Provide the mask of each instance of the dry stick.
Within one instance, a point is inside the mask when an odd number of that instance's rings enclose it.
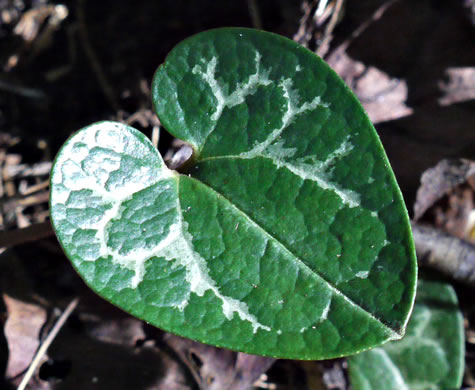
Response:
[[[49,186],[49,180],[45,180],[45,181],[35,184],[27,188],[23,191],[21,191],[21,195],[25,196],[30,195],[39,191],[47,189]]]
[[[18,206],[23,207],[33,206],[48,202],[49,197],[49,193],[48,191],[44,191],[38,194],[28,195],[17,200],[17,202],[16,202]]]
[[[248,6],[251,17],[253,27],[257,29],[263,29],[263,25],[261,19],[258,5],[256,1],[257,0],[248,0]]]
[[[400,0],[390,0],[378,7],[369,19],[364,22],[355,30],[353,32],[350,37],[346,40],[334,50],[333,49],[332,54],[339,54],[345,51],[355,39],[359,37],[370,25],[381,18],[387,10],[390,7],[394,4]]]
[[[79,0],[76,11],[77,11],[79,26],[79,33],[82,45],[86,55],[95,74],[105,96],[108,102],[115,111],[119,111],[120,108],[115,96],[113,89],[107,79],[102,67],[89,42],[88,34],[86,25],[84,8],[86,0]]]
[[[338,21],[342,8],[344,0],[337,0],[335,6],[331,19],[326,28],[324,33],[324,37],[316,52],[319,56],[323,57],[328,53],[329,45],[333,37],[332,34],[335,27]]]
[[[297,33],[293,35],[293,40],[302,45],[306,47],[308,46],[308,41],[309,40],[305,39],[306,35],[306,26],[308,22],[311,17],[311,12],[314,7],[317,4],[318,0],[313,0],[312,4],[303,3],[302,6],[304,13],[299,22],[299,27]],[[305,43],[304,39],[307,41]]]
[[[158,147],[160,136],[160,127],[158,126],[153,126],[152,133],[151,141],[155,148],[159,148]]]
[[[60,330],[63,326],[70,315],[76,307],[79,301],[79,298],[76,298],[72,301],[71,301],[56,323],[51,331],[47,337],[38,350],[34,358],[17,389],[18,390],[24,390],[35,371],[40,362],[40,361],[47,351],[52,342],[55,338]]]
[[[475,285],[475,245],[434,228],[420,225],[412,221],[412,230],[416,248],[419,264],[424,266],[426,265],[436,269],[442,272],[456,280],[473,285]]]
[[[52,167],[52,162],[42,162],[30,165],[26,164],[12,165],[8,165],[4,167],[2,172],[3,180],[11,180],[17,178],[36,177],[41,176],[45,176],[49,175]]]
[[[4,231],[0,232],[0,248],[5,248],[10,247],[21,244],[42,239],[53,235],[54,233],[50,221],[45,221],[45,222],[34,224],[25,228],[8,231]]]

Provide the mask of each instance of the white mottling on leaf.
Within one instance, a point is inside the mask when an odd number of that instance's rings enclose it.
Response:
[[[385,351],[381,348],[376,348],[368,352],[374,354],[378,356],[384,365],[385,369],[392,374],[393,389],[404,390],[410,390],[405,382],[403,377],[398,367],[394,363]]]
[[[417,325],[413,327],[413,332],[416,337],[423,337],[425,330],[430,324],[431,318],[432,318],[432,314],[429,308],[425,306],[419,305],[418,310],[413,313],[414,317],[414,323]]]
[[[328,314],[330,310],[331,302],[331,297],[328,301],[328,302],[322,313],[321,318],[322,321],[327,319],[328,318]]]
[[[190,292],[176,308],[183,310],[189,302],[191,291],[199,296],[203,296],[207,290],[211,290],[217,298],[221,300],[223,313],[228,320],[232,319],[235,312],[243,321],[251,322],[254,334],[260,329],[271,331],[270,327],[261,324],[254,315],[250,314],[247,304],[236,299],[221,294],[215,282],[210,276],[205,259],[193,249],[192,237],[187,228],[187,224],[183,219],[179,211],[181,207],[177,206],[177,220],[174,225],[170,228],[170,232],[166,239],[168,244],[162,246],[158,249],[153,251],[152,257],[164,257],[167,261],[175,260],[177,265],[183,266],[186,271],[186,279],[190,286]]]
[[[216,111],[210,116],[215,123],[205,136],[209,135],[214,130],[216,123],[220,118],[225,107],[231,108],[244,102],[245,98],[256,93],[258,87],[270,85],[272,82],[269,78],[270,69],[266,70],[261,69],[261,55],[256,50],[255,62],[256,72],[250,75],[247,81],[238,84],[232,93],[227,93],[228,86],[219,81],[216,77],[216,68],[218,64],[218,60],[215,56],[207,63],[205,72],[203,66],[198,64],[193,67],[192,73],[200,76],[209,86],[217,102],[216,107]]]
[[[251,150],[242,153],[235,157],[246,159],[250,159],[258,157],[265,157],[271,159],[274,164],[279,168],[284,167],[303,179],[315,181],[318,185],[324,189],[330,190],[337,194],[345,204],[352,208],[360,205],[360,195],[353,191],[344,189],[332,182],[330,177],[331,173],[332,165],[338,160],[349,154],[353,148],[352,144],[349,141],[349,137],[342,142],[340,146],[327,156],[325,160],[318,160],[316,156],[312,156],[298,159],[291,159],[298,150],[295,148],[285,148],[284,144],[284,140],[280,139],[282,133],[287,127],[291,125],[298,116],[306,112],[315,110],[318,106],[328,108],[328,104],[323,102],[319,96],[315,97],[312,101],[299,105],[300,101],[300,97],[297,90],[293,89],[293,83],[291,79],[282,79],[279,84],[283,91],[283,95],[285,99],[285,109],[280,126],[272,131],[264,141],[255,144]]]
[[[120,181],[108,187],[108,180],[110,176],[121,169],[121,162],[124,157],[134,158],[143,156],[147,150],[135,137],[127,137],[119,132],[128,128],[124,125],[110,122],[101,122],[88,127],[87,131],[78,132],[73,137],[63,148],[55,163],[56,169],[53,179],[51,202],[55,209],[70,207],[83,209],[84,205],[69,204],[71,195],[79,191],[90,191],[89,200],[98,206],[108,206],[101,217],[93,218],[83,218],[77,228],[97,231],[92,247],[99,249],[89,251],[85,261],[94,261],[101,257],[107,257],[109,253],[107,246],[106,226],[111,220],[120,216],[122,203],[132,197],[132,195],[156,183],[160,180],[173,176],[172,170],[160,169],[158,175],[155,167],[137,166],[137,171],[130,174],[130,180]],[[66,214],[62,213],[55,218],[66,218]],[[128,261],[119,258],[124,264]]]
[[[340,147],[329,155],[326,159],[322,161],[313,156],[296,159],[290,159],[296,152],[296,148],[284,148],[284,141],[281,139],[276,142],[268,146],[259,153],[260,156],[268,158],[279,168],[285,168],[305,180],[310,180],[315,182],[322,188],[334,192],[342,201],[342,202],[350,207],[355,207],[360,206],[360,195],[354,191],[342,188],[331,180],[331,166],[335,161],[349,153],[352,147],[348,141],[344,141]],[[245,155],[244,158],[252,158]]]
[[[369,271],[360,271],[355,274],[356,277],[362,279],[366,279],[368,277],[369,273]]]
[[[95,261],[101,258],[109,258],[112,262],[134,272],[129,286],[134,289],[142,282],[146,271],[146,262],[153,258],[161,257],[173,263],[172,267],[182,266],[186,271],[186,280],[189,284],[189,293],[183,297],[183,301],[174,307],[182,311],[188,304],[192,292],[201,297],[207,291],[212,291],[222,303],[222,310],[225,317],[230,321],[235,313],[244,321],[249,321],[255,334],[259,329],[270,331],[270,327],[261,324],[254,315],[250,314],[247,306],[244,302],[221,294],[215,281],[210,277],[206,262],[193,248],[192,237],[187,228],[187,223],[183,220],[181,208],[177,197],[175,222],[171,225],[168,232],[154,248],[138,247],[125,253],[120,253],[120,249],[113,249],[109,246],[108,227],[111,222],[120,219],[125,209],[124,202],[131,199],[133,195],[163,180],[175,177],[175,173],[163,166],[157,171],[156,167],[135,166],[135,171],[124,181],[118,181],[111,191],[106,187],[112,173],[122,169],[122,160],[127,154],[131,142],[137,142],[134,137],[126,137],[117,133],[115,123],[107,128],[104,123],[91,126],[88,130],[76,134],[71,142],[65,145],[56,164],[60,169],[53,177],[54,182],[52,201],[57,210],[67,209],[71,194],[77,191],[89,190],[88,199],[97,205],[107,207],[101,216],[93,218],[81,220],[81,226],[75,226],[75,230],[84,229],[97,231],[87,254],[82,256],[84,261]],[[54,215],[61,220],[67,216],[64,211]],[[165,181],[163,190],[175,191]],[[112,151],[105,142],[117,143]],[[71,207],[85,208],[82,203]]]
[[[292,124],[296,117],[308,111],[314,110],[318,107],[328,107],[327,103],[322,102],[319,96],[315,97],[311,102],[306,102],[299,106],[298,106],[300,99],[298,91],[292,88],[293,83],[291,79],[282,79],[279,84],[283,91],[283,95],[286,101],[285,106],[285,110],[280,127],[273,130],[263,142],[255,144],[251,150],[240,154],[239,157],[244,158],[253,158],[262,156],[271,144],[278,140],[282,133],[288,126]]]
[[[70,191],[91,190],[95,196],[100,196],[106,202],[120,202],[137,192],[154,184],[165,176],[172,177],[172,171],[162,169],[158,175],[154,167],[140,166],[140,171],[130,176],[130,180],[118,183],[112,188],[106,189],[107,181],[112,173],[120,169],[121,160],[127,155],[131,157],[140,158],[148,152],[142,144],[133,137],[127,138],[119,134],[116,130],[122,130],[127,127],[109,122],[102,122],[89,126],[88,131],[77,132],[70,141],[63,148],[61,154],[55,164],[61,168],[55,171],[53,178],[53,192],[52,201],[59,204],[68,198]],[[57,198],[55,192],[59,183],[65,186],[60,190]],[[111,145],[100,142],[114,140],[113,150]]]
[[[214,121],[218,121],[225,107],[232,107],[243,102],[247,96],[255,93],[258,86],[278,83],[285,100],[284,111],[280,126],[272,130],[264,141],[256,143],[251,149],[236,156],[224,156],[237,158],[250,159],[261,157],[269,158],[279,168],[286,168],[303,179],[315,181],[321,188],[334,192],[342,201],[346,205],[350,207],[360,206],[360,196],[357,192],[343,188],[332,180],[333,164],[350,153],[353,147],[348,137],[331,153],[323,160],[315,156],[296,159],[291,159],[297,152],[296,148],[286,148],[281,138],[282,132],[295,121],[297,117],[307,112],[311,112],[319,107],[329,108],[329,104],[322,101],[321,96],[316,96],[312,100],[301,103],[301,98],[297,90],[293,88],[293,82],[291,78],[282,79],[278,82],[269,79],[270,70],[261,69],[261,56],[257,51],[255,60],[256,72],[250,76],[246,82],[237,85],[236,89],[230,94],[225,93],[227,86],[219,82],[216,77],[217,58],[213,57],[206,65],[205,71],[203,65],[196,64],[191,72],[200,76],[210,87],[217,101],[216,110],[211,117]],[[204,138],[214,131],[215,123]],[[296,71],[301,71],[301,66],[297,65]],[[372,216],[377,218],[377,213],[373,212]]]
[[[331,304],[332,300],[331,296],[330,296],[325,307],[324,308],[318,321],[311,326],[311,329],[316,329],[316,325],[321,323],[326,320],[327,320],[330,309]],[[300,333],[302,333],[306,331],[309,327],[308,326],[306,327],[301,328]]]
[[[284,167],[303,179],[315,181],[322,188],[333,192],[339,196],[343,203],[351,207],[360,206],[360,196],[356,192],[342,188],[331,180],[332,164],[350,153],[353,147],[348,138],[343,141],[337,149],[327,156],[325,160],[320,160],[315,156],[288,161],[297,153],[297,148],[285,148],[284,141],[280,138],[283,131],[291,125],[299,115],[314,110],[318,107],[328,108],[329,104],[322,101],[320,96],[316,96],[310,101],[300,103],[301,99],[297,90],[293,88],[293,79],[287,78],[278,82],[285,99],[284,110],[280,126],[271,131],[265,140],[255,144],[251,150],[242,153],[235,157],[250,159],[257,157],[267,157],[279,168]],[[227,86],[220,83],[216,77],[217,58],[213,57],[206,65],[206,70],[203,70],[204,65],[195,65],[191,72],[198,75],[210,86],[211,90],[217,101],[216,110],[211,117],[214,121],[218,121],[225,107],[232,107],[242,103],[248,95],[254,94],[259,86],[275,83],[269,77],[270,70],[261,70],[261,55],[256,51],[255,63],[257,71],[245,82],[237,85],[235,90],[229,94],[225,93]],[[214,130],[215,124],[205,136],[206,137]],[[297,65],[297,71],[301,70]]]
[[[259,328],[270,332],[270,327],[261,324],[254,315],[250,314],[246,304],[236,299],[221,294],[214,280],[210,277],[206,262],[193,248],[192,237],[187,228],[187,224],[182,218],[177,205],[177,214],[176,221],[170,228],[169,232],[155,248],[149,249],[138,248],[130,252],[126,255],[122,255],[117,252],[107,248],[107,253],[101,254],[106,256],[110,255],[113,262],[133,271],[134,275],[131,281],[131,287],[135,289],[143,279],[145,272],[145,263],[149,260],[155,257],[162,257],[168,261],[175,261],[173,267],[181,266],[185,268],[186,272],[186,280],[189,284],[189,290],[188,294],[184,296],[182,302],[175,306],[177,309],[182,310],[188,305],[191,292],[201,297],[206,291],[210,290],[221,300],[223,313],[228,320],[232,319],[235,312],[244,321],[250,322],[255,334]],[[106,237],[103,237],[104,243],[106,242]]]

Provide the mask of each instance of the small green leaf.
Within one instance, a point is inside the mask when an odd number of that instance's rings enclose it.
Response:
[[[187,176],[169,170],[149,141],[140,132],[118,123],[104,122],[85,128],[68,140],[59,153],[52,170],[51,217],[59,240],[78,272],[98,294],[134,315],[168,331],[203,342],[255,354],[298,359],[321,359],[351,354],[403,336],[415,295],[416,264],[408,217],[400,193],[379,140],[362,107],[342,81],[319,57],[288,39],[260,31],[244,29],[221,29],[201,33],[179,44],[156,73],[152,87],[154,105],[163,125],[170,133],[193,145],[194,153]]]
[[[350,377],[352,385],[355,390],[453,390],[460,388],[462,381],[464,369],[464,334],[463,319],[458,307],[456,295],[453,289],[450,285],[438,282],[419,280],[417,298],[412,317],[408,325],[405,337],[401,340],[388,343],[381,347],[350,357],[349,362]]]

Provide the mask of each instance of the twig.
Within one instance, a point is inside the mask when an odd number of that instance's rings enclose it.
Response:
[[[49,187],[49,180],[45,180],[45,181],[35,184],[26,188],[27,189],[21,190],[19,191],[21,195],[26,196],[33,194],[40,191],[45,190]]]
[[[42,239],[53,235],[52,227],[49,221],[40,223],[34,224],[25,228],[8,231],[4,231],[0,232],[0,248],[10,247],[28,242]]]
[[[311,5],[305,0],[302,5],[303,13],[302,17],[300,19],[299,24],[299,28],[297,32],[293,37],[293,40],[302,45],[308,48],[308,42],[311,35],[310,31],[307,33],[307,25],[312,16],[312,10],[317,6],[317,0],[313,0]],[[311,27],[313,33],[314,24]]]
[[[158,126],[153,126],[152,133],[151,141],[155,148],[159,148],[158,147],[160,136],[160,127]]]
[[[318,4],[318,6],[315,12],[315,17],[317,18],[322,16],[327,8],[328,2],[330,0],[320,0]]]
[[[257,29],[263,29],[263,26],[258,5],[256,1],[257,0],[248,0],[248,6],[251,17],[253,27]]]
[[[415,243],[418,260],[421,265],[426,265],[434,268],[442,272],[456,280],[473,285],[475,285],[475,245],[450,235],[439,230],[412,222],[412,230]]]
[[[387,9],[400,0],[389,0],[376,9],[376,10],[371,16],[371,17],[364,22],[351,34],[350,38],[346,40],[333,51],[332,50],[332,55],[337,55],[347,50],[347,49],[355,39],[359,37],[371,24],[378,20],[383,16]]]
[[[42,162],[31,165],[26,164],[12,165],[8,165],[3,168],[3,175],[5,180],[10,179],[17,178],[21,178],[42,176],[49,175],[52,166],[52,162]]]
[[[80,38],[83,48],[97,79],[108,102],[115,111],[119,111],[119,105],[116,99],[113,89],[108,81],[104,71],[93,49],[89,42],[88,34],[86,25],[84,8],[86,0],[79,0],[77,4],[77,13],[79,25],[79,32]]]
[[[47,337],[38,350],[34,358],[17,389],[18,390],[24,390],[35,371],[41,360],[46,353],[49,347],[57,335],[60,330],[63,326],[70,315],[77,306],[80,298],[76,298],[72,301],[71,301],[56,323],[51,331]]]
[[[25,208],[25,207],[37,205],[48,202],[49,196],[49,192],[47,191],[43,191],[37,194],[29,195],[23,197],[16,202],[18,207],[19,206]]]
[[[329,45],[333,37],[332,33],[338,22],[343,4],[344,0],[337,0],[333,11],[332,16],[325,30],[323,38],[316,52],[319,56],[323,57],[328,53]]]
[[[277,385],[274,383],[268,383],[268,377],[266,374],[262,374],[260,378],[256,381],[254,382],[253,387],[254,388],[262,389],[275,390],[277,389]]]
[[[45,100],[47,99],[47,95],[41,90],[17,85],[7,80],[0,79],[0,90],[8,92],[19,95],[27,98]]]

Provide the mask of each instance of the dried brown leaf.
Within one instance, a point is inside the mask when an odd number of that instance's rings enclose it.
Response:
[[[359,98],[373,123],[375,123],[397,119],[412,114],[412,109],[406,106],[405,102],[407,98],[408,90],[407,84],[405,80],[390,77],[388,74],[372,66],[367,66],[361,62],[353,59],[345,52],[339,52],[337,51],[328,58],[329,64],[345,81],[353,90]]]
[[[475,184],[475,162],[468,160],[461,159],[459,160],[443,160],[434,167],[427,170],[422,176],[421,181],[421,185],[418,191],[414,208],[414,218],[417,222],[430,208],[432,211],[431,215],[434,219],[433,223],[444,230],[460,238],[470,238],[471,223],[474,206],[475,185],[472,187],[471,183]],[[442,205],[439,203],[444,197],[448,201]]]
[[[31,362],[34,355],[40,344],[40,332],[47,318],[45,309],[37,305],[23,302],[4,294],[3,296],[7,309],[8,317],[5,326],[5,335],[8,343],[9,351],[9,356],[6,374],[7,378],[12,378],[17,376],[27,369]]]
[[[111,320],[106,321],[102,320],[98,321],[89,321],[85,322],[86,331],[90,337],[102,342],[134,347],[139,340],[143,340],[146,338],[143,328],[143,322],[131,317]]]
[[[439,104],[443,106],[461,102],[473,99],[475,99],[475,67],[453,67],[446,70],[447,81],[445,82],[439,83],[439,87],[445,95],[438,99]]]
[[[201,389],[206,390],[244,390],[251,389],[254,382],[256,382],[260,376],[268,370],[275,361],[275,359],[264,357],[244,354],[231,351],[206,345],[169,334],[167,334],[164,339],[170,347],[174,349],[188,367],[199,384]]]

